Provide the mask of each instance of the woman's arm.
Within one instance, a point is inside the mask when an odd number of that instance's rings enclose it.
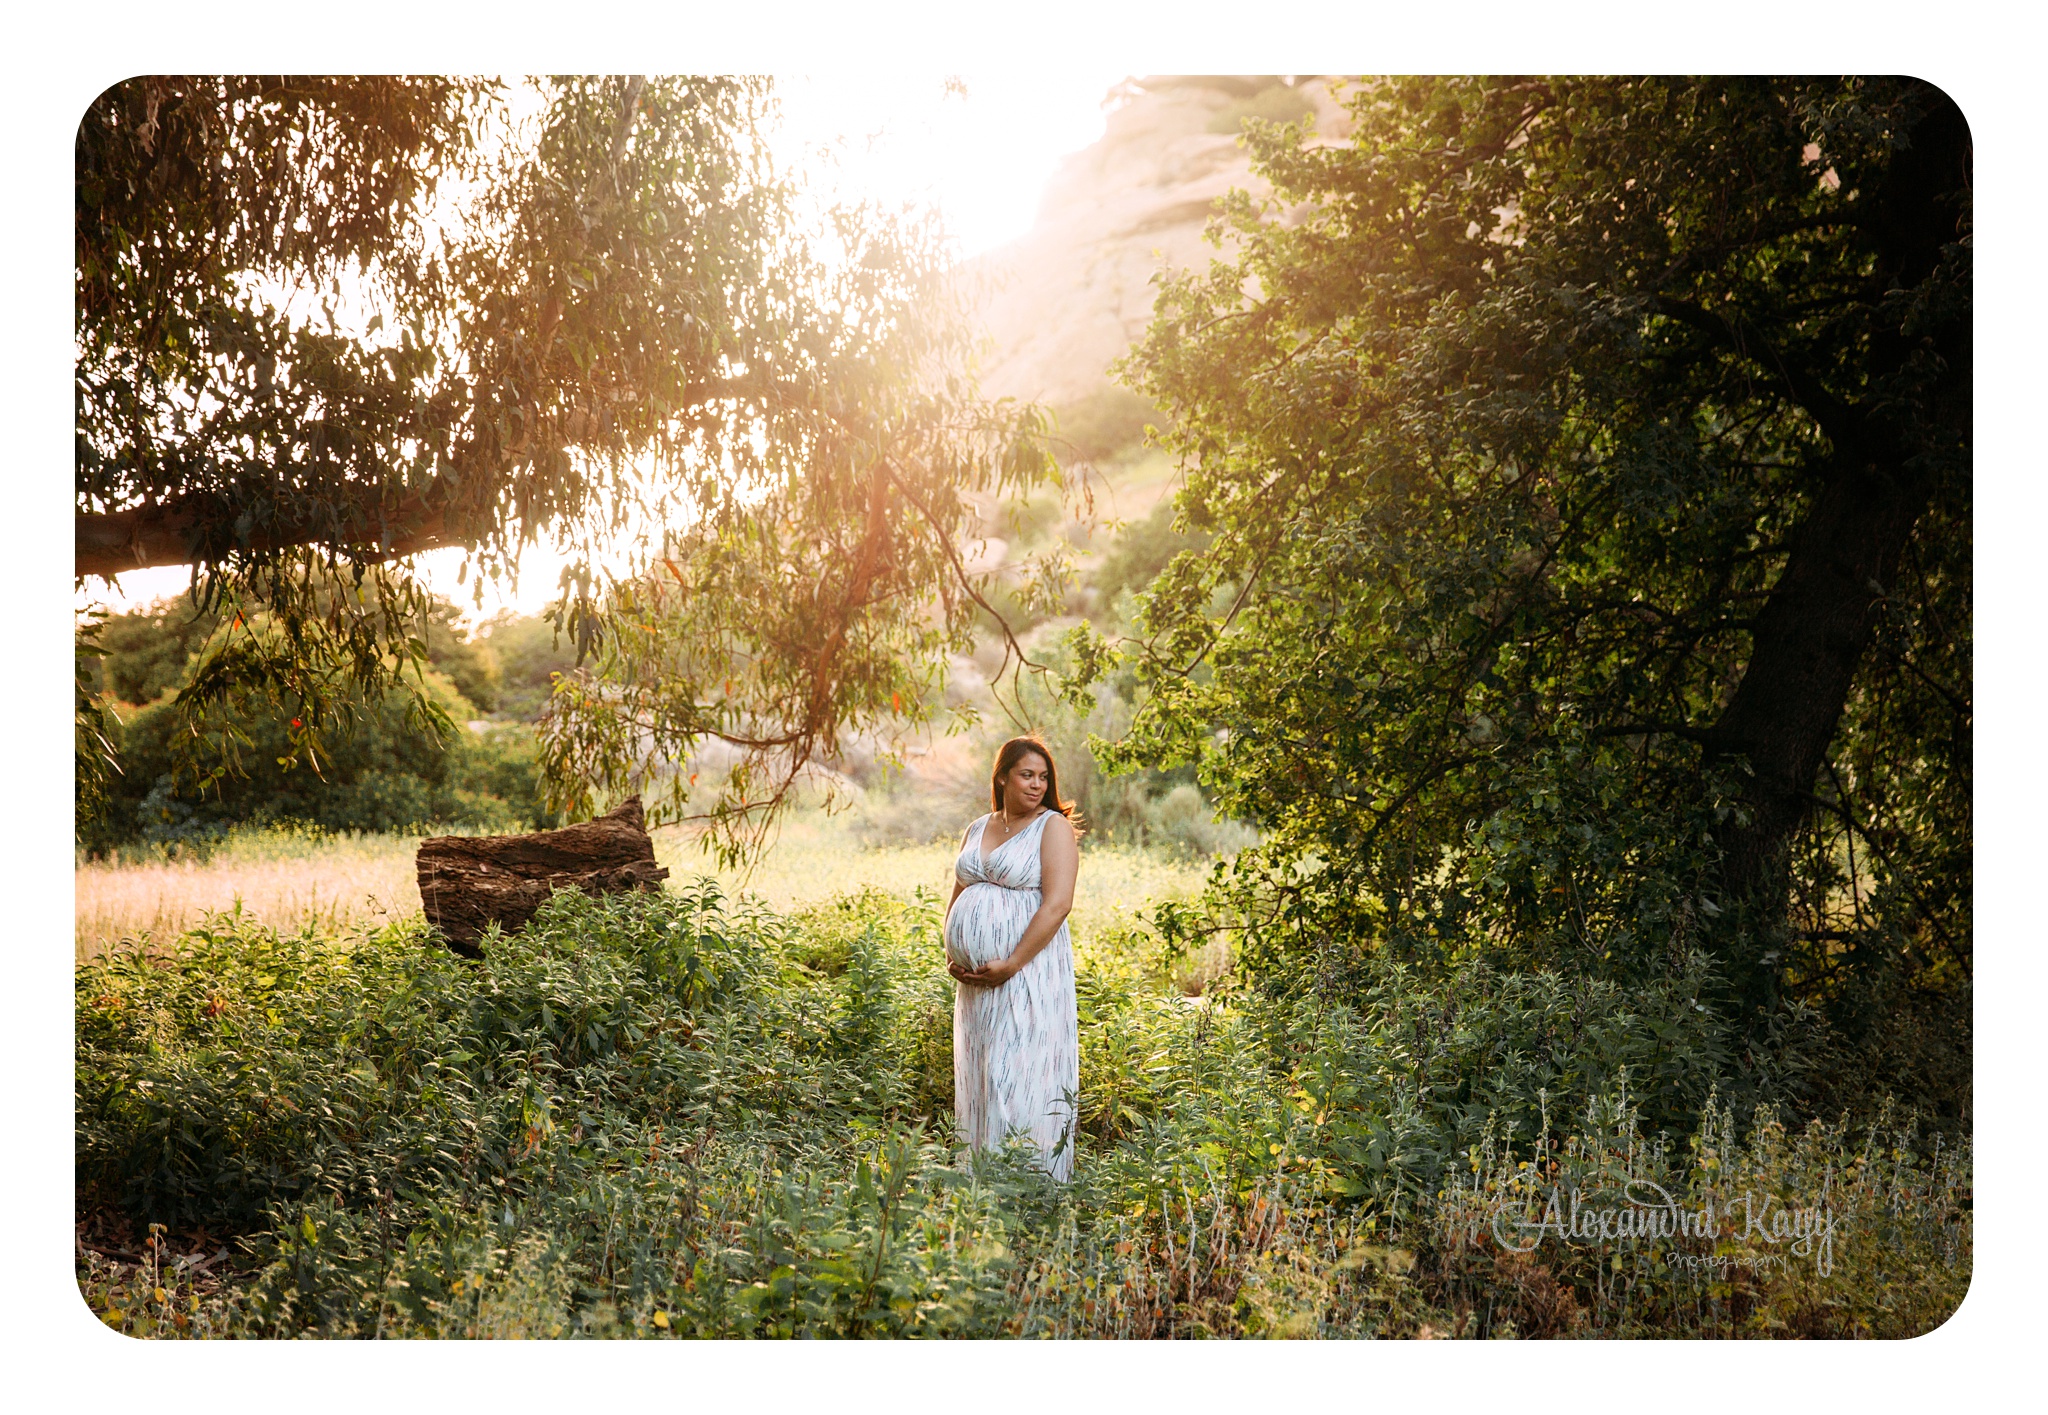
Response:
[[[949,963],[949,971],[959,982],[988,987],[999,986],[1017,974],[1054,939],[1071,910],[1078,869],[1078,846],[1072,825],[1062,814],[1048,821],[1041,838],[1041,905],[1028,923],[1017,947],[1007,958],[984,965],[980,970],[966,970],[956,963]]]

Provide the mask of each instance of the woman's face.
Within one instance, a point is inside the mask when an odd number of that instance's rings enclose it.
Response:
[[[1049,765],[1043,757],[1034,753],[1024,755],[1013,766],[1004,779],[1003,801],[1006,813],[1014,815],[1037,809],[1046,793],[1050,771]]]

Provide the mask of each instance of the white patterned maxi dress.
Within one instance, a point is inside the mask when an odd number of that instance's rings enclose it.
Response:
[[[1011,1131],[1027,1133],[1040,1152],[1042,1168],[1061,1182],[1070,1177],[1074,1149],[1073,1120],[1078,1088],[1078,1027],[1071,939],[1064,920],[1052,941],[1013,977],[995,989],[958,984],[954,1023],[956,1120],[961,1138],[974,1149],[999,1147]],[[983,859],[981,843],[989,815],[971,824],[956,863],[956,879],[964,885],[945,924],[948,956],[972,969],[1005,958],[1016,949],[1028,924],[1042,903],[1040,846],[1046,822],[1055,813],[1049,809]]]

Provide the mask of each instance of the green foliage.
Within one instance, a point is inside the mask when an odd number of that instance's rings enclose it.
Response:
[[[1926,1103],[1959,1113],[1970,950],[1969,147],[1960,117],[1939,93],[1913,81],[1444,80],[1362,84],[1347,144],[1308,147],[1293,130],[1255,128],[1247,139],[1277,205],[1227,204],[1233,258],[1169,280],[1127,375],[1170,416],[1165,440],[1186,468],[1178,522],[1211,540],[1153,575],[1131,641],[1074,643],[1089,674],[1135,673],[1133,727],[1101,748],[1105,769],[1193,766],[1221,810],[1263,832],[1218,898],[1281,971],[1309,970],[1324,937],[1413,958],[1484,947],[1519,965],[1637,980],[1696,946],[1711,951],[1746,1032],[1797,999],[1825,1018],[1846,1056],[1913,1055]]]
[[[576,654],[573,640],[565,641],[554,625],[542,617],[517,615],[507,611],[480,626],[477,636],[496,666],[499,685],[498,709],[507,716],[529,723],[537,721],[551,696],[557,676],[576,668]]]
[[[80,843],[94,853],[132,842],[198,846],[243,822],[299,821],[338,831],[401,831],[432,823],[504,831],[557,824],[543,799],[538,748],[530,729],[495,723],[479,733],[453,724],[473,722],[482,706],[461,691],[464,682],[494,693],[501,680],[494,639],[463,637],[452,604],[432,602],[422,627],[431,669],[423,693],[449,724],[442,730],[421,730],[411,690],[389,690],[373,708],[359,693],[344,694],[315,757],[293,757],[305,730],[290,719],[309,710],[294,701],[250,703],[231,722],[219,708],[195,722],[176,697],[210,653],[208,640],[227,631],[213,618],[176,601],[164,601],[143,611],[113,616],[79,631],[81,673],[124,768],[101,783],[96,804],[82,794],[92,779],[81,765]],[[529,641],[546,635],[545,625],[508,616],[497,625],[500,635],[527,652],[515,657],[515,692],[524,687],[535,667]],[[104,705],[107,698],[134,703],[124,722]],[[195,773],[193,759],[227,763],[230,769]]]
[[[1172,498],[1165,498],[1144,517],[1122,527],[1099,562],[1092,569],[1086,584],[1090,594],[1091,620],[1108,628],[1125,618],[1117,597],[1127,592],[1135,595],[1146,590],[1163,570],[1182,552],[1198,554],[1209,545],[1209,534],[1179,526]]]
[[[539,745],[532,731],[521,724],[491,724],[461,737],[450,755],[448,782],[456,803],[472,802],[470,818],[459,814],[428,818],[453,821],[469,819],[483,825],[483,816],[495,809],[488,803],[503,803],[503,816],[514,824],[499,829],[544,830],[567,823],[548,809]]]
[[[188,600],[166,599],[141,610],[107,616],[98,639],[105,657],[94,679],[95,690],[118,703],[148,704],[187,684],[191,667],[221,624],[219,615],[195,610]]]
[[[107,651],[101,641],[107,624],[104,616],[92,615],[79,625],[74,636],[74,761],[76,820],[81,828],[106,813],[114,778],[121,774],[116,759],[115,738],[120,725],[94,687]]]
[[[118,731],[125,771],[108,793],[106,809],[82,834],[82,843],[94,852],[133,842],[201,846],[238,824],[297,821],[334,831],[402,832],[439,824],[508,832],[554,824],[542,802],[537,747],[524,727],[504,726],[479,734],[459,727],[444,737],[420,730],[408,717],[409,695],[393,690],[375,707],[344,699],[353,712],[348,728],[330,733],[321,769],[290,761],[286,750],[294,729],[279,709],[235,724],[243,744],[239,770],[200,785],[181,775],[174,735],[191,729],[171,697],[133,712]],[[445,711],[462,718],[473,712],[446,680],[432,674],[426,688]]]
[[[1742,1136],[1712,1090],[1718,1057],[1696,969],[1643,993],[1474,966],[1432,978],[1396,965],[1374,974],[1358,1007],[1231,987],[1194,1001],[1171,997],[1172,950],[1135,921],[1077,944],[1083,1056],[1081,1152],[1073,1185],[1049,1186],[1012,1153],[964,1162],[951,1145],[951,1000],[931,902],[863,894],[785,918],[722,901],[707,881],[656,896],[556,896],[522,935],[491,939],[480,964],[455,959],[408,923],[345,939],[284,935],[223,915],[161,953],[116,949],[77,973],[78,1181],[90,1211],[179,1236],[134,1270],[86,1255],[80,1282],[107,1322],[134,1335],[517,1336],[1354,1336],[1436,1334],[1909,1334],[1944,1320],[1968,1282],[1968,1146],[1912,1140],[1909,1120],[1788,1135],[1765,1110]],[[1475,1229],[1489,1203],[1526,1200],[1530,1158],[1566,1183],[1655,1175],[1694,1196],[1769,1185],[1789,1203],[1831,1178],[1843,1225],[1835,1277],[1695,1273],[1659,1255],[1624,1272],[1597,1253],[1507,1255]],[[196,1226],[232,1240],[232,1261],[204,1275],[170,1261]]]
[[[189,686],[204,661],[224,648],[221,615],[196,608],[189,597],[172,597],[135,611],[102,616],[91,641],[98,646],[89,676],[94,694],[118,703],[144,705]],[[486,634],[471,638],[461,626],[457,606],[443,599],[429,598],[411,630],[424,644],[424,662],[447,677],[465,702],[485,712],[495,712],[503,674],[494,644]],[[536,628],[547,634],[540,621],[504,614],[494,626],[519,650],[514,664],[524,686],[532,676],[534,651],[527,645]],[[261,625],[270,618],[260,610],[247,618]],[[83,625],[78,632],[83,645],[88,633]]]
[[[1201,858],[1231,854],[1257,838],[1245,825],[1219,817],[1187,769],[1142,769],[1108,776],[1088,749],[1092,739],[1123,734],[1134,710],[1115,682],[1098,683],[1081,705],[1056,694],[1046,676],[1033,676],[1020,681],[1015,697],[1025,717],[1053,750],[1061,767],[1061,789],[1079,805],[1088,828],[1108,840]],[[1063,651],[1042,655],[1056,674],[1067,665]],[[995,728],[990,737],[1005,735],[1004,728]]]
[[[485,713],[499,712],[502,672],[491,645],[480,637],[473,639],[460,622],[460,612],[454,604],[438,599],[432,601],[424,617],[424,641],[427,661],[448,679],[463,700]]]

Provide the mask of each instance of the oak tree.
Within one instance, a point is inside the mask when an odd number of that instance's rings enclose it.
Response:
[[[1797,1002],[1834,1009],[1848,1036],[1919,1008],[1951,1043],[1966,1029],[1970,874],[1971,139],[1951,99],[1917,80],[1467,79],[1356,84],[1348,140],[1318,141],[1305,125],[1256,127],[1248,141],[1276,196],[1264,208],[1240,193],[1218,223],[1232,254],[1163,284],[1155,320],[1126,373],[1173,418],[1181,524],[1214,539],[1157,578],[1134,641],[1075,640],[1092,673],[1122,662],[1148,695],[1132,734],[1102,750],[1113,763],[1197,761],[1224,808],[1268,833],[1232,876],[1249,954],[1283,955],[1295,976],[1341,976],[1349,949],[1386,949],[1417,959],[1477,948],[1638,976],[1704,947],[1755,1027]]]

